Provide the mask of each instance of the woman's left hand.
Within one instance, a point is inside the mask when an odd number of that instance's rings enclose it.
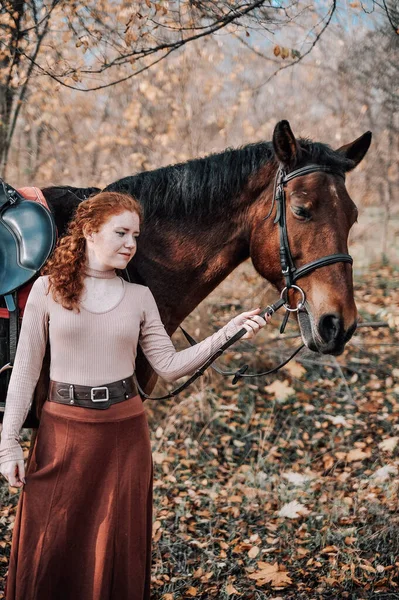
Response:
[[[262,310],[259,308],[253,310],[242,313],[236,316],[233,320],[236,326],[240,328],[245,328],[248,332],[240,339],[250,339],[254,338],[261,328],[271,321],[271,315],[266,314],[264,319],[258,313]]]

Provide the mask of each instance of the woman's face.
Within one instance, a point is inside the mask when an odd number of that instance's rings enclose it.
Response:
[[[124,269],[136,252],[136,241],[140,231],[140,220],[137,212],[125,211],[111,217],[103,224],[97,232],[93,232],[89,234],[85,234],[87,263],[92,268],[100,270],[105,270],[115,268]]]

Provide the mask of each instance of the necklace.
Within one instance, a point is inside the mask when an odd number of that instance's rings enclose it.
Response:
[[[116,271],[115,269],[103,270],[99,270],[88,267],[90,266],[85,266],[84,271],[85,274],[90,277],[107,279],[111,279],[117,277]]]

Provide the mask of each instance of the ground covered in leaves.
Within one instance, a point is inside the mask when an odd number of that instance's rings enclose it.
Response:
[[[180,600],[190,598],[244,600],[399,598],[399,270],[391,266],[375,266],[366,274],[356,275],[356,299],[362,322],[385,323],[387,327],[359,328],[343,355],[337,358],[303,352],[276,376],[235,385],[217,375],[208,375],[186,395],[167,403],[147,402],[154,461],[153,600]],[[235,312],[272,301],[276,296],[244,266],[191,316],[186,326],[201,339]],[[222,359],[227,368],[248,362],[252,371],[264,369],[276,363],[299,343],[292,323],[283,342],[278,332],[279,316],[271,327],[261,332],[254,342],[243,342]],[[2,506],[0,514],[1,577],[7,572],[10,541],[18,492],[4,486],[1,492]],[[250,306],[241,291],[249,288],[255,291]]]

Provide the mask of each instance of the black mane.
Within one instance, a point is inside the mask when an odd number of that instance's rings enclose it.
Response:
[[[92,187],[88,188],[79,188],[71,186],[50,186],[52,187],[43,188],[42,191],[54,215],[55,221],[59,237],[65,234],[69,222],[73,214],[79,203],[92,195],[101,191],[99,188]]]
[[[232,208],[234,201],[243,189],[251,175],[269,161],[276,169],[277,163],[271,142],[259,142],[236,149],[227,149],[223,152],[196,159],[123,178],[106,187],[106,191],[117,191],[129,193],[141,202],[145,211],[145,217],[155,216],[164,218],[181,219],[189,215],[201,218],[218,214]],[[333,166],[344,171],[353,166],[352,162],[336,152],[326,144],[313,142],[307,139],[299,139],[300,146],[304,151],[304,161]]]
[[[240,149],[226,149],[224,152],[146,172],[124,178],[104,188],[108,191],[120,191],[129,193],[138,199],[144,205],[145,217],[155,216],[182,218],[189,215],[205,217],[211,213],[214,215],[222,210],[226,210],[226,203],[230,206],[232,202],[238,195],[245,185],[250,175],[274,157],[271,143],[250,144]]]
[[[153,216],[178,220],[188,216],[193,216],[201,219],[214,217],[234,207],[234,203],[247,183],[250,176],[268,162],[272,170],[278,166],[271,142],[259,142],[236,149],[227,149],[223,152],[196,159],[123,178],[107,186],[104,190],[126,192],[137,198],[144,207],[145,217]],[[353,167],[353,162],[335,151],[330,146],[307,139],[298,139],[303,152],[302,164],[311,162],[331,166],[345,171]],[[66,186],[44,188],[44,195],[51,202],[56,201],[59,208],[61,223],[78,202],[101,190],[97,188],[78,188]]]

